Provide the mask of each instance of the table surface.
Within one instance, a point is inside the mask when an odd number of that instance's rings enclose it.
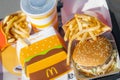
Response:
[[[20,10],[20,0],[0,0],[0,18],[3,18],[5,16],[18,10]]]

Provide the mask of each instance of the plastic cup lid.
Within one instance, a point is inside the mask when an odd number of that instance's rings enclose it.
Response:
[[[20,4],[22,11],[29,15],[33,16],[34,15],[38,16],[47,14],[48,12],[49,14],[49,10],[50,11],[54,8],[56,4],[56,0],[21,0]]]

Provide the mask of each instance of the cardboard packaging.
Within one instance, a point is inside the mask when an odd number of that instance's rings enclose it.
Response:
[[[62,23],[64,24],[74,16],[74,14],[84,14],[82,13],[86,14],[96,17],[102,22],[107,25],[111,27],[112,28],[110,16],[107,4],[105,0],[81,0],[80,1],[76,0],[72,1],[73,0],[62,0],[64,4],[63,3],[62,14]],[[108,32],[102,35],[106,36],[105,37],[109,39],[112,44],[113,48],[113,49],[115,52],[115,58],[116,56],[115,61],[116,61],[115,65],[116,65],[115,69],[111,71],[112,72],[106,74],[93,77],[92,78],[88,77],[85,76],[78,72],[75,66],[75,64],[73,64],[74,68],[74,70],[76,74],[77,79],[92,79],[98,77],[102,77],[112,74],[118,73],[120,70],[120,61],[118,52],[115,42],[114,38],[111,32]],[[68,4],[69,1],[69,6]]]
[[[40,80],[38,79],[45,80],[49,80],[54,79],[54,80],[58,78],[60,79],[65,78],[67,78],[66,74],[71,71],[70,66],[67,66],[66,63],[66,55],[67,57],[66,51],[64,46],[64,42],[63,44],[62,41],[60,37],[56,32],[53,27],[51,27],[45,30],[34,34],[29,37],[31,38],[28,38],[24,41],[28,44],[26,45],[25,45],[20,41],[18,39],[17,45],[18,57],[22,66],[24,72],[27,78],[31,80]]]

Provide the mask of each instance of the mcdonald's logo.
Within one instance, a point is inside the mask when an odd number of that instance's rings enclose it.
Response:
[[[48,79],[50,76],[52,76],[56,74],[58,74],[58,72],[55,67],[51,67],[51,68],[46,70],[46,75]]]

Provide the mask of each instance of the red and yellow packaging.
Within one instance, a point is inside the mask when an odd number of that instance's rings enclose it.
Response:
[[[3,50],[7,45],[7,39],[5,34],[2,29],[2,22],[0,22],[0,50]]]
[[[19,41],[17,42],[18,56],[21,64],[27,77],[31,79],[29,80],[37,80],[41,79],[42,80],[46,80],[55,79],[61,76],[62,76],[70,71],[70,67],[66,65],[66,58],[67,56],[65,48],[62,46],[64,46],[61,39],[60,38],[55,31],[53,27],[51,27],[45,30],[32,35],[26,40],[27,42],[25,43],[31,43],[27,46],[25,46],[20,42]],[[40,75],[42,76],[39,76]]]

